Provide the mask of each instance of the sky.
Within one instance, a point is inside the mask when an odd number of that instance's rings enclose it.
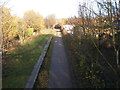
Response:
[[[83,1],[81,0],[9,0],[8,4],[7,5],[10,9],[11,7],[11,11],[13,15],[17,15],[18,16],[23,17],[25,11],[29,10],[33,10],[40,13],[43,17],[45,17],[51,14],[55,14],[57,18],[68,18],[73,16],[77,16],[78,12],[78,7],[79,1]]]
[[[12,15],[16,15],[20,17],[23,17],[25,11],[32,10],[33,10],[40,13],[43,17],[45,17],[51,14],[55,14],[57,18],[67,18],[75,16],[78,16],[78,8],[79,2],[82,3],[86,1],[90,1],[89,2],[91,1],[91,4],[94,4],[90,6],[97,11],[96,6],[95,0],[0,0],[1,1],[8,1],[7,5],[6,6],[11,9],[11,11]],[[102,0],[98,0],[100,1]]]

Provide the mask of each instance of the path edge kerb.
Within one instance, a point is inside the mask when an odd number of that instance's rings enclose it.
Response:
[[[53,36],[50,36],[50,38],[47,43],[44,47],[44,49],[40,56],[38,60],[34,66],[33,71],[32,71],[30,76],[25,86],[25,88],[33,88],[34,84],[36,80],[40,69],[42,64],[47,52],[50,45],[51,39],[52,41]]]

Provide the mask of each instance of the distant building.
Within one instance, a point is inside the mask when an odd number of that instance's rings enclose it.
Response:
[[[71,35],[73,35],[73,28],[76,26],[74,25],[63,25],[64,30],[67,30],[67,33]]]
[[[72,30],[73,29],[75,25],[63,25],[63,28],[66,30]]]

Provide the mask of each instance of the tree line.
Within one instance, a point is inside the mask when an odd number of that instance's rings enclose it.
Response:
[[[91,33],[93,36],[95,33],[96,32],[102,33],[104,34],[108,34],[105,36],[109,35],[109,37],[106,37],[109,41],[113,47],[115,52],[116,52],[116,62],[118,66],[119,64],[119,58],[120,42],[119,44],[120,40],[120,1],[114,0],[107,0],[101,1],[97,0],[96,2],[98,7],[98,12],[94,11],[92,8],[87,6],[88,5],[84,3],[82,6],[80,3],[79,8],[79,16],[80,16],[82,21],[81,24],[83,28],[84,34],[89,33]],[[100,38],[100,33],[99,36]],[[92,30],[92,34],[91,32]]]
[[[114,0],[104,0],[102,1],[96,0],[97,7],[97,11],[95,10],[91,7],[93,5],[90,2],[80,3],[79,4],[78,18],[70,18],[69,21],[71,24],[75,24],[75,28],[74,33],[78,34],[76,35],[81,35],[81,31],[84,36],[89,35],[90,35],[103,40],[103,38],[105,42],[109,41],[109,45],[112,45],[107,47],[114,47],[114,51],[116,52],[116,63],[119,64],[119,58],[120,42],[119,44],[120,40],[120,1]],[[106,36],[105,38],[100,37],[103,35],[107,35]],[[99,44],[101,44],[100,42]]]
[[[49,15],[45,18],[41,15],[33,10],[29,10],[25,12],[23,18],[21,18],[17,16],[11,15],[11,11],[10,8],[5,7],[1,5],[0,7],[1,13],[0,12],[1,20],[1,31],[0,29],[1,36],[0,34],[1,40],[1,44],[2,42],[1,46],[3,50],[3,51],[8,48],[10,48],[10,47],[18,44],[19,43],[23,43],[26,38],[29,37],[34,34],[38,34],[40,31],[41,30],[47,28],[52,28],[50,27],[56,23],[56,19],[55,15],[51,14],[52,15]]]
[[[72,62],[73,64],[74,62],[73,67],[77,70],[74,70],[76,74],[79,83],[81,80],[82,79],[78,76],[81,76],[83,81],[87,82],[87,86],[86,84],[85,86],[97,88],[108,87],[115,87],[119,88],[120,82],[120,70],[119,72],[120,64],[120,0],[94,0],[95,4],[96,2],[96,7],[89,1],[87,1],[83,3],[79,3],[78,17],[74,17],[69,19],[69,23],[75,25],[75,28],[74,28],[72,37],[66,37],[67,40],[65,41],[69,43],[68,45],[70,48],[72,55],[74,58]],[[95,11],[94,7],[95,8],[97,9]]]

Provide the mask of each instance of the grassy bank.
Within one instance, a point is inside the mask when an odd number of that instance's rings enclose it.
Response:
[[[51,59],[52,51],[54,39],[54,36],[53,39],[52,38],[51,43],[48,49],[48,51],[44,60],[41,68],[37,79],[35,84],[34,88],[48,88],[48,86],[49,74]]]
[[[38,59],[40,55],[43,50],[44,47],[52,33],[50,31],[49,35],[48,33],[46,34],[42,34],[35,37],[30,40],[26,41],[24,44],[20,45],[19,45],[15,48],[16,49],[12,51],[7,53],[7,54],[3,56],[3,83],[2,81],[3,85],[3,88],[24,88],[27,81],[30,75],[32,70],[33,70],[33,67]],[[13,57],[10,56],[13,55]]]
[[[46,55],[41,68],[37,78],[36,82],[34,86],[34,88],[48,88],[48,87],[49,73],[51,60],[52,52],[52,50],[54,42],[54,36],[56,35],[56,31],[54,29],[52,32],[53,36],[53,40],[52,38],[51,43],[48,49],[48,51]]]

